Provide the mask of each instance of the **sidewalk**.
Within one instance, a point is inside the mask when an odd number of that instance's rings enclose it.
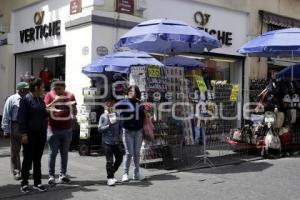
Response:
[[[54,191],[58,191],[68,189],[80,188],[82,187],[96,185],[106,185],[106,171],[105,166],[106,162],[104,156],[91,156],[83,157],[79,156],[78,152],[69,152],[69,156],[68,173],[72,181],[71,185],[59,185],[48,190]],[[14,180],[10,172],[10,163],[9,144],[9,140],[1,138],[0,143],[0,199],[5,199],[19,197],[23,195],[20,191],[20,182]],[[169,173],[175,171],[170,171],[159,169],[147,169],[141,168],[142,172],[147,178],[163,174]],[[47,164],[47,149],[46,147],[42,160],[42,180],[43,184],[47,184],[48,179],[47,172],[48,169]],[[60,160],[59,154],[56,161],[56,174],[59,172]],[[116,175],[116,178],[121,179],[123,166],[122,165]],[[30,184],[32,185],[34,181],[30,180]]]
[[[55,187],[48,188],[49,192],[61,192],[67,190],[77,190],[81,191],[90,186],[106,186],[106,181],[105,156],[89,156],[85,157],[79,156],[78,152],[69,152],[68,174],[70,175],[72,182],[70,185],[59,185]],[[0,199],[12,199],[20,197],[24,197],[20,190],[20,181],[15,181],[10,173],[9,140],[1,138],[0,141],[0,192]],[[207,164],[203,164],[202,158],[196,158],[190,159],[189,157],[188,162],[183,164],[180,170],[168,170],[152,168],[141,168],[143,175],[145,175],[148,180],[167,179],[174,176],[171,174],[181,171],[188,171],[194,169],[212,167]],[[250,156],[247,158],[242,159],[238,157],[228,156],[229,157],[215,158],[210,158],[209,161],[213,162],[214,166],[219,166],[233,164],[238,164],[242,162],[255,160],[257,157]],[[43,184],[47,184],[48,177],[47,174],[47,149],[46,147],[42,160],[42,172],[43,176],[42,179]],[[129,184],[134,186],[145,187],[150,182],[130,182]],[[56,165],[56,173],[59,172],[60,158],[58,154]],[[116,178],[121,179],[122,173],[122,165],[116,175]],[[37,193],[33,192],[29,195],[34,195]],[[187,163],[190,167],[185,167]],[[32,186],[32,179],[30,183]]]

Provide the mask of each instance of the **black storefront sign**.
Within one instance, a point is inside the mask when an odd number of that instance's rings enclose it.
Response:
[[[232,39],[233,33],[231,32],[225,31],[213,29],[209,29],[204,27],[205,26],[208,24],[211,17],[211,15],[200,11],[196,11],[194,15],[194,21],[199,25],[198,29],[203,30],[213,36],[217,37],[217,38],[220,42],[222,45],[231,46],[233,38]]]
[[[61,20],[56,20],[58,21],[51,22],[48,24],[40,25],[30,28],[20,31],[20,40],[22,44],[25,41],[27,44],[28,42],[37,40],[50,37],[53,36],[59,36],[61,32],[60,33],[61,25]]]
[[[198,27],[198,29],[203,30],[211,35],[216,36],[219,41],[220,41],[222,45],[231,46],[232,44],[233,37],[232,39],[233,33],[231,32],[223,31],[219,30],[211,29],[200,27]]]

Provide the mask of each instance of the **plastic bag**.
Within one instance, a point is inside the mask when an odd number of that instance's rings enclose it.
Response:
[[[154,139],[154,126],[152,122],[151,117],[146,116],[144,119],[143,133],[144,139],[145,140],[149,142],[153,141]]]

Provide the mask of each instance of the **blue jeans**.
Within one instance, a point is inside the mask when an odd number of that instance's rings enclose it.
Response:
[[[196,127],[194,128],[195,134],[195,144],[202,144],[203,142],[203,135],[205,131],[205,128],[201,127],[201,128]]]
[[[56,157],[59,149],[61,157],[61,163],[60,174],[62,175],[66,175],[67,170],[68,156],[69,147],[72,139],[72,129],[68,129],[57,131],[53,131],[49,129],[48,128],[47,135],[47,140],[49,148],[48,166],[49,172],[49,176],[54,176],[55,174],[55,167]]]
[[[124,169],[124,173],[128,175],[129,171],[131,160],[133,157],[134,165],[134,176],[139,176],[140,170],[139,172],[140,153],[141,148],[143,140],[143,130],[133,131],[123,129],[123,137],[122,135],[123,142],[125,149],[126,154],[125,155]]]

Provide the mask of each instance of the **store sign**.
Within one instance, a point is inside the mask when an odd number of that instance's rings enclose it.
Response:
[[[230,101],[235,102],[237,102],[238,98],[239,89],[239,85],[238,84],[234,84],[232,87],[230,99]]]
[[[148,73],[149,77],[156,78],[161,77],[161,74],[160,67],[156,65],[151,65],[149,66],[148,67]]]
[[[80,13],[82,10],[82,4],[81,0],[70,0],[70,15]]]
[[[36,26],[26,29],[20,31],[20,39],[21,43],[27,42],[26,43],[37,40],[41,39],[60,35],[61,27],[61,20],[54,21],[47,24],[43,24],[45,14],[44,11],[40,11],[42,12],[36,12],[34,15],[33,20]]]
[[[129,14],[133,14],[134,10],[134,1],[132,0],[116,0],[116,10],[117,12]]]
[[[211,35],[216,36],[217,38],[221,43],[222,44],[227,46],[231,46],[233,38],[232,39],[233,33],[229,31],[205,28],[204,26],[208,24],[211,16],[210,14],[204,13],[200,11],[197,11],[194,15],[194,22],[201,26],[197,29],[203,30]]]

